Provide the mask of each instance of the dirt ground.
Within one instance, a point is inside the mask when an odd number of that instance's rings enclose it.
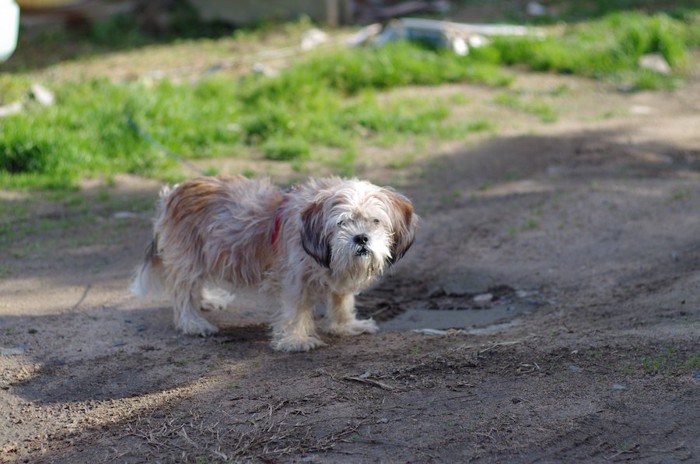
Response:
[[[388,278],[359,299],[360,312],[386,322],[419,309],[465,316],[464,323],[434,334],[392,329],[353,338],[326,338],[328,345],[311,353],[285,354],[271,351],[264,313],[249,307],[207,314],[225,328],[218,335],[207,339],[179,335],[172,327],[170,310],[164,302],[140,302],[125,291],[149,235],[151,206],[159,186],[155,182],[124,176],[106,188],[110,199],[88,185],[84,193],[90,214],[74,215],[75,207],[62,202],[28,200],[22,193],[3,192],[3,207],[27,208],[25,223],[37,224],[33,232],[9,237],[0,250],[0,462],[310,462],[696,462],[700,461],[700,83],[696,79],[675,92],[621,94],[605,85],[568,77],[522,75],[516,84],[530,93],[567,86],[571,90],[554,101],[562,117],[552,125],[493,103],[493,90],[464,85],[419,92],[464,92],[480,115],[501,118],[498,133],[424,149],[425,155],[399,170],[367,163],[358,174],[379,183],[391,183],[412,197],[423,220],[416,244]],[[491,311],[501,303],[528,310],[475,330],[466,314]],[[229,171],[235,170],[236,160],[223,161]]]

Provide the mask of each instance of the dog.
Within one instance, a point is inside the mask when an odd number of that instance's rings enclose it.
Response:
[[[409,199],[391,188],[378,186],[363,180],[334,177],[311,179],[286,191],[273,186],[270,181],[221,176],[194,178],[172,188],[164,188],[158,202],[153,236],[131,286],[132,292],[139,296],[155,293],[167,294],[173,301],[175,326],[184,333],[205,336],[217,332],[217,328],[201,315],[205,287],[215,286],[233,292],[250,288],[276,297],[279,302],[278,315],[272,325],[272,349],[286,352],[307,351],[324,345],[316,329],[313,310],[318,303],[326,303],[328,324],[324,327],[327,333],[338,335],[353,335],[376,332],[379,328],[372,319],[357,320],[354,297],[379,278],[408,251],[414,241],[418,218]]]

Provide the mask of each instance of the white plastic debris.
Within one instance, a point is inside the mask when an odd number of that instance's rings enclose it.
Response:
[[[446,330],[442,330],[426,328],[422,328],[424,329],[414,329],[413,332],[416,333],[424,335],[439,336],[444,336],[449,334],[450,333]]]
[[[483,305],[489,303],[493,300],[494,297],[492,293],[487,293],[483,294],[477,295],[473,297],[473,302],[478,305]]]
[[[348,43],[353,46],[368,45],[379,47],[391,42],[407,40],[425,42],[440,48],[449,48],[461,55],[467,54],[470,48],[474,48],[486,45],[490,36],[516,36],[533,35],[537,37],[543,36],[542,30],[521,26],[497,24],[493,25],[459,23],[420,18],[404,18],[391,21],[382,29],[377,23],[363,29],[350,39]]]
[[[374,23],[363,28],[348,39],[347,38],[346,44],[351,47],[361,46],[368,43],[382,31],[382,25],[378,23]]]
[[[16,48],[20,21],[20,9],[14,0],[0,0],[0,62],[4,61],[10,57]]]

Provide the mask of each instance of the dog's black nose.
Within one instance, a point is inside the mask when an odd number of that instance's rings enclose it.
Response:
[[[355,244],[360,245],[366,245],[369,240],[369,237],[365,234],[360,234],[355,236],[354,236],[353,240]]]

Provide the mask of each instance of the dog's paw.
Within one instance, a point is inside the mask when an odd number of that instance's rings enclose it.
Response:
[[[273,339],[272,343],[272,347],[274,350],[286,352],[306,352],[324,345],[326,344],[316,336],[309,336],[287,335],[282,337]]]
[[[357,335],[365,333],[376,333],[379,329],[374,320],[370,319],[364,320],[356,320],[343,324],[331,323],[327,329],[330,334],[341,336],[348,336]]]
[[[181,320],[177,328],[182,332],[189,335],[208,336],[218,332],[218,328],[203,318],[199,317],[195,318],[191,317],[185,320]]]

